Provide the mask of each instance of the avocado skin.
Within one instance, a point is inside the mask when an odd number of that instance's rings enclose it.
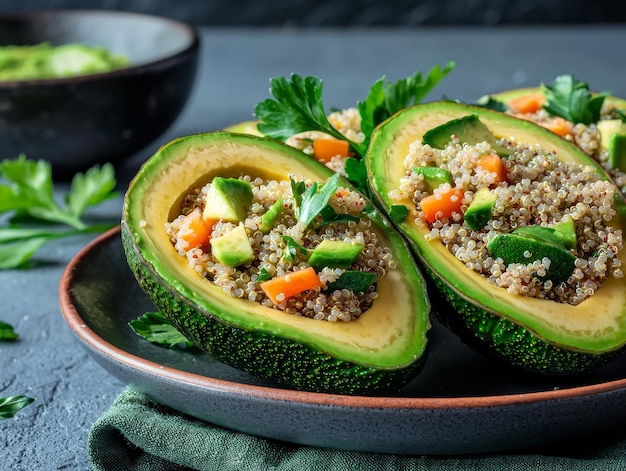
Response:
[[[484,306],[465,301],[462,296],[425,265],[421,265],[428,276],[427,283],[431,300],[436,307],[433,311],[433,317],[456,334],[463,343],[476,351],[505,365],[511,366],[526,373],[530,372],[542,375],[567,376],[583,375],[590,371],[594,371],[604,366],[621,354],[621,349],[599,355],[586,352],[579,352],[563,348],[538,338],[529,330]]]
[[[129,266],[143,291],[149,293],[156,306],[176,329],[186,332],[187,338],[207,353],[222,362],[257,377],[268,379],[295,389],[336,394],[359,395],[385,395],[396,391],[419,374],[426,360],[428,349],[421,357],[408,367],[396,370],[383,370],[356,364],[335,358],[302,344],[256,331],[248,331],[228,324],[208,313],[200,312],[188,304],[173,288],[169,288],[160,283],[150,267],[142,261],[128,226],[123,222],[121,228],[122,242]]]

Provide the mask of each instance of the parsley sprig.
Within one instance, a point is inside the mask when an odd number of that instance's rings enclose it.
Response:
[[[291,184],[294,201],[294,213],[298,222],[303,223],[308,228],[315,218],[323,212],[328,205],[330,199],[338,189],[340,174],[336,173],[325,182],[318,191],[318,182],[313,182],[308,188],[303,181],[297,182],[291,179]],[[327,215],[331,216],[327,211]],[[335,213],[333,209],[332,213]]]
[[[65,196],[64,204],[60,204],[54,199],[52,173],[50,164],[44,160],[34,161],[22,155],[17,158],[0,161],[0,178],[7,183],[0,184],[0,214],[9,214],[8,224],[0,227],[0,269],[16,268],[22,266],[46,243],[56,239],[84,233],[102,232],[115,224],[89,224],[83,218],[87,209],[116,196],[114,190],[116,182],[112,165],[94,166],[86,172],[76,174],[72,180],[69,192]]]
[[[328,120],[326,110],[322,99],[323,83],[319,78],[312,76],[303,77],[293,73],[290,80],[281,75],[270,80],[270,91],[274,98],[269,98],[257,104],[254,110],[255,116],[261,121],[258,125],[259,131],[267,136],[283,140],[298,133],[309,131],[321,131],[335,138],[348,141],[357,161],[364,157],[373,128],[396,112],[413,104],[419,103],[455,66],[455,62],[451,61],[443,67],[438,65],[432,68],[425,77],[421,72],[395,82],[388,82],[384,76],[373,84],[365,100],[357,103],[362,122],[361,129],[365,135],[365,141],[361,143],[354,142],[336,130]]]
[[[269,98],[256,105],[254,113],[261,121],[257,126],[260,132],[269,137],[284,140],[298,133],[309,131],[321,131],[335,138],[348,141],[352,150],[360,155],[364,154],[365,147],[350,140],[334,128],[329,121],[322,98],[323,83],[319,78],[312,76],[303,77],[297,74],[292,74],[290,82],[283,76],[274,77],[270,82],[270,91],[274,99]]]
[[[322,97],[323,83],[319,78],[312,76],[303,77],[297,74],[292,74],[289,80],[283,76],[272,78],[270,82],[270,91],[273,96],[257,104],[253,112],[260,121],[257,127],[262,134],[282,141],[296,134],[309,131],[319,131],[341,140],[347,141],[353,156],[346,159],[346,177],[360,191],[369,196],[369,191],[364,164],[362,160],[367,150],[372,133],[375,127],[390,116],[404,108],[420,102],[455,66],[455,62],[451,61],[443,67],[436,65],[425,76],[419,71],[411,76],[394,82],[389,82],[384,76],[371,87],[365,100],[356,104],[361,118],[361,129],[365,137],[361,143],[354,142],[334,128],[327,118],[327,113]]]
[[[420,103],[448,73],[452,71],[456,65],[454,61],[450,61],[443,67],[436,65],[424,76],[420,71],[409,77],[392,82],[387,81],[384,76],[374,83],[364,101],[356,103],[361,117],[361,129],[365,136],[364,147],[367,148],[372,132],[377,125],[399,111],[412,105]]]
[[[600,118],[601,109],[605,99],[610,94],[607,92],[603,92],[596,94],[592,94],[586,82],[576,80],[572,75],[557,76],[552,85],[541,84],[541,89],[546,98],[546,102],[543,107],[547,111],[552,115],[561,117],[573,123],[578,123],[587,124],[596,123]]]
[[[36,399],[25,396],[14,396],[10,397],[0,398],[0,420],[5,419],[11,418],[20,410],[34,401]]]
[[[129,322],[130,327],[140,336],[150,342],[168,348],[174,348],[193,349],[197,348],[192,343],[170,324],[166,317],[162,313],[158,312],[147,312],[138,318]]]

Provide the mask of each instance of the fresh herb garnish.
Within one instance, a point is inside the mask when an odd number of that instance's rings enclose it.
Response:
[[[26,406],[32,403],[36,399],[25,396],[14,396],[8,397],[0,398],[0,420],[12,418],[17,412]]]
[[[286,250],[284,256],[286,260],[290,261],[294,261],[297,255],[298,251],[305,256],[308,253],[306,248],[296,242],[292,237],[288,236],[282,236],[282,240],[286,243]]]
[[[158,312],[147,312],[138,318],[129,322],[130,327],[141,337],[152,343],[169,348],[176,348],[195,349],[194,345],[177,330],[173,327],[162,313]]]
[[[571,75],[563,75],[557,77],[551,86],[541,83],[541,89],[546,98],[546,102],[543,107],[547,111],[552,115],[561,117],[573,123],[578,123],[587,124],[596,123],[600,118],[600,114],[603,103],[605,99],[610,93],[604,92],[596,94],[592,94],[587,83],[577,80]]]
[[[374,83],[364,101],[357,104],[361,119],[361,128],[365,137],[362,143],[354,142],[341,133],[329,122],[322,98],[323,82],[316,77],[292,74],[290,81],[281,75],[270,80],[270,91],[274,98],[269,98],[256,105],[253,113],[260,121],[256,127],[264,135],[282,140],[303,132],[312,131],[319,131],[335,138],[348,142],[354,157],[347,160],[345,171],[347,179],[360,191],[369,196],[369,189],[365,172],[358,162],[362,160],[367,150],[372,131],[376,126],[396,112],[413,104],[417,104],[456,66],[452,60],[442,68],[438,65],[432,68],[424,78],[420,71],[409,77],[390,83],[383,77]]]
[[[33,256],[44,244],[55,239],[83,233],[101,232],[111,227],[115,224],[89,224],[83,220],[84,213],[89,208],[116,196],[114,190],[116,182],[112,165],[94,166],[85,173],[76,174],[65,197],[65,204],[61,205],[54,199],[52,175],[50,164],[42,160],[36,161],[28,159],[22,155],[15,159],[8,159],[0,162],[0,176],[9,184],[0,184],[0,213],[12,213],[8,226],[0,227],[0,269],[15,268],[21,266]]]
[[[366,168],[364,160],[360,160],[350,157],[345,160],[345,171],[349,181],[354,185],[356,189],[368,197],[371,197],[371,193],[368,182]]]
[[[7,341],[12,341],[17,339],[18,338],[18,334],[14,331],[14,328],[10,325],[1,321],[0,322],[0,340]]]
[[[264,268],[260,268],[259,272],[255,281],[255,282],[259,283],[271,279],[272,277],[268,271]]]
[[[401,223],[405,221],[409,214],[409,210],[406,206],[402,205],[392,205],[389,212],[389,216],[393,223]]]
[[[508,110],[508,106],[503,102],[497,99],[490,95],[488,95],[479,99],[475,104],[477,106],[501,112],[505,112]]]
[[[420,103],[423,99],[456,65],[454,61],[450,61],[442,68],[439,64],[432,68],[424,78],[420,71],[409,77],[393,82],[387,82],[385,77],[380,78],[370,89],[365,101],[356,103],[361,117],[361,129],[366,137],[362,145],[366,150],[373,130],[377,125],[397,112],[411,105]]]
[[[363,155],[365,148],[359,144],[349,140],[332,126],[328,120],[322,98],[323,83],[319,78],[311,76],[303,77],[297,74],[292,74],[290,82],[281,75],[270,80],[270,90],[275,99],[268,98],[256,105],[254,113],[261,121],[257,126],[258,130],[266,136],[284,140],[298,133],[309,131],[321,131],[335,138],[348,141],[353,151]]]
[[[308,187],[302,182],[297,183],[291,180],[292,189],[294,200],[294,213],[298,221],[308,227],[317,216],[320,215],[327,205],[330,199],[338,189],[340,174],[336,173],[318,190],[318,183],[314,182]]]

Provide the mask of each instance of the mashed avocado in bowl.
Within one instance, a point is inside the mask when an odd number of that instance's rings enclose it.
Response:
[[[0,81],[9,81],[50,79],[70,77],[111,71],[129,66],[130,62],[126,56],[115,54],[103,47],[94,47],[77,43],[56,46],[46,42],[34,45],[12,45],[0,47]]]

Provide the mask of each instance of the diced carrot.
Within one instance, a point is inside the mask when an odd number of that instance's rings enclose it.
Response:
[[[311,266],[302,270],[295,271],[279,277],[277,277],[261,283],[260,286],[269,298],[274,304],[278,304],[288,298],[301,292],[323,286],[315,271]]]
[[[178,236],[181,239],[187,242],[189,248],[194,248],[206,245],[209,241],[211,234],[211,229],[212,225],[203,220],[202,214],[199,209],[195,209],[184,217],[179,229]]]
[[[540,93],[524,95],[513,99],[509,102],[509,107],[512,112],[517,113],[525,114],[534,113],[540,110],[544,103],[545,99],[544,95]]]
[[[420,203],[421,209],[427,222],[432,223],[438,219],[443,217],[450,218],[454,212],[461,212],[462,201],[464,194],[463,190],[459,188],[453,188],[444,193],[436,193],[423,198]]]
[[[496,179],[495,184],[497,184],[508,180],[508,171],[501,157],[495,153],[491,153],[481,157],[477,161],[477,166],[478,166],[485,170],[496,174]]]
[[[336,139],[323,138],[313,139],[313,145],[314,155],[317,160],[324,163],[329,162],[334,156],[348,157],[349,153],[349,144],[347,141]]]
[[[559,117],[554,117],[548,122],[543,125],[551,131],[560,136],[564,137],[573,132],[573,125],[569,122],[563,118]]]

